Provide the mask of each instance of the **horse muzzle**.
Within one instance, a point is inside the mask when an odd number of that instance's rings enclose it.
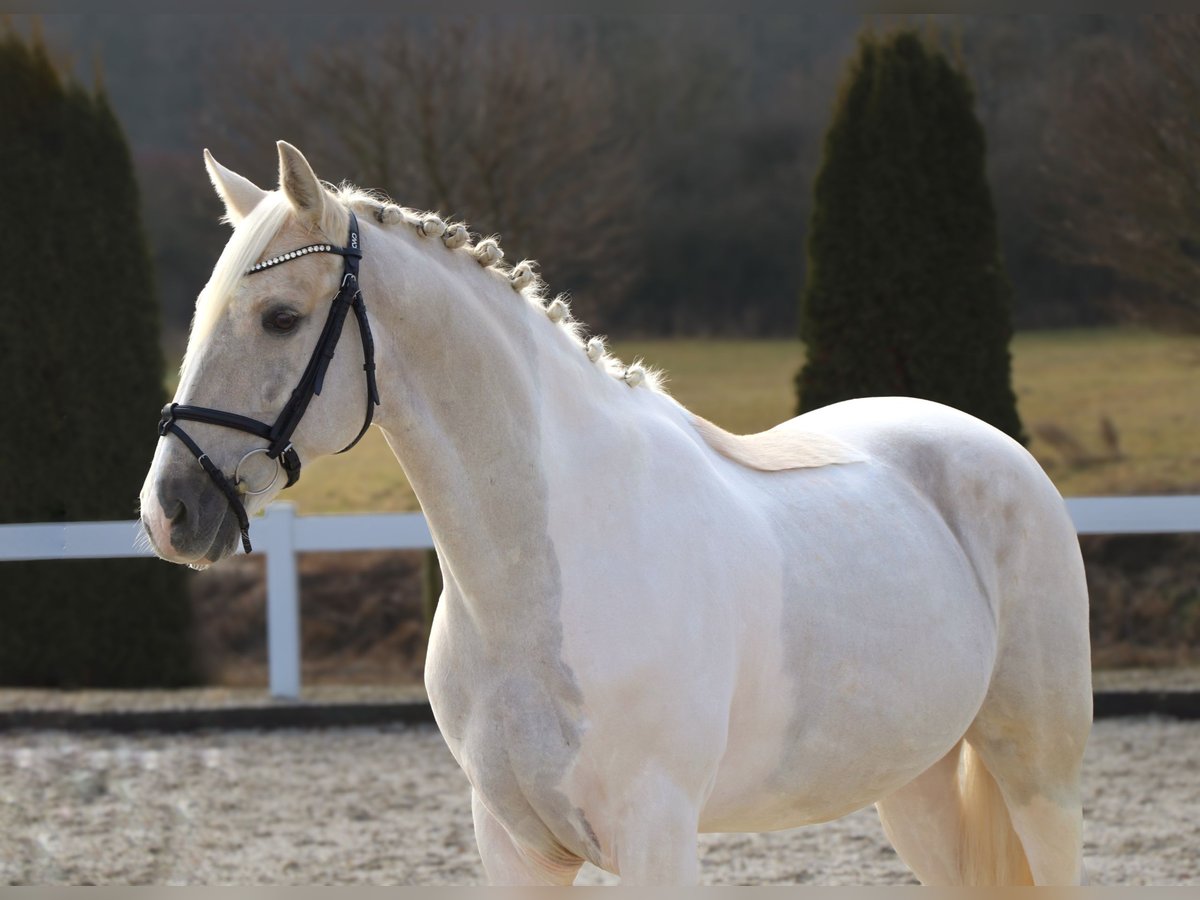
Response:
[[[142,526],[156,554],[165,560],[202,568],[233,554],[236,550],[240,534],[239,521],[223,494],[217,490],[202,471],[163,479],[143,498],[141,520]]]

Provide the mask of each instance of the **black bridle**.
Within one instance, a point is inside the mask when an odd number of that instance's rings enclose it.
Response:
[[[300,476],[301,461],[290,440],[314,396],[319,395],[349,310],[353,309],[358,323],[363,350],[367,389],[366,416],[360,431],[348,445],[338,452],[343,453],[355,446],[371,425],[375,406],[380,403],[375,374],[374,347],[365,305],[358,283],[359,262],[362,256],[357,219],[351,211],[349,215],[349,234],[347,247],[338,247],[328,244],[310,245],[255,264],[246,274],[252,274],[312,253],[333,253],[344,257],[343,275],[338,293],[333,299],[323,330],[299,382],[273,425],[236,414],[210,408],[171,403],[163,408],[159,424],[159,436],[174,434],[198,460],[204,470],[223,493],[240,521],[242,543],[246,553],[251,552],[248,517],[241,498],[243,494],[261,494],[273,487],[281,467],[287,476],[285,488],[294,485]],[[177,424],[178,419],[214,424],[247,432],[269,441],[268,447],[252,449],[241,458],[231,478],[225,475],[190,436]],[[277,462],[275,477],[267,487],[257,491],[239,490],[241,464],[258,452]]]

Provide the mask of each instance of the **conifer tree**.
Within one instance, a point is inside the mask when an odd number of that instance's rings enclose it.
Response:
[[[906,395],[935,400],[969,412],[1019,440],[1024,440],[1010,379],[1010,289],[1000,258],[994,209],[986,178],[984,133],[973,111],[973,92],[967,76],[913,31],[900,31],[885,37],[865,36],[843,85],[826,138],[823,161],[817,177],[808,246],[809,268],[800,308],[801,336],[807,346],[807,361],[796,377],[800,413],[852,397]]]
[[[26,43],[10,29],[0,40],[0,174],[6,193],[0,208],[0,268],[7,274],[0,282],[0,418],[5,435],[0,444],[0,522],[127,520],[135,517],[137,494],[155,443],[154,415],[164,400],[157,310],[147,246],[141,230],[137,189],[127,143],[102,91],[91,92],[58,74],[39,40]],[[195,679],[185,571],[154,560],[90,560],[0,564],[0,683],[60,686],[181,685]]]

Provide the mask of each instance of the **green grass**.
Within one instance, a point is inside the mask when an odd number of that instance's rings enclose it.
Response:
[[[1129,330],[1105,329],[1018,334],[1013,344],[1014,382],[1023,422],[1033,437],[1030,448],[1065,495],[1185,492],[1200,490],[1200,338]],[[663,340],[615,343],[614,352],[627,361],[639,356],[668,373],[668,389],[685,406],[730,430],[744,434],[766,429],[792,416],[795,403],[792,378],[803,359],[803,346],[794,341]],[[381,434],[374,428],[351,453],[310,463],[301,482],[282,496],[296,503],[302,513],[415,510],[415,499]],[[1112,421],[1118,435],[1122,458],[1110,458],[1099,431],[1102,416]],[[1066,434],[1075,444],[1051,443],[1038,435]]]
[[[1014,384],[1023,421],[1033,436],[1030,448],[1065,495],[1193,492],[1200,490],[1200,337],[1115,329],[1098,331],[1043,332],[1019,335],[1014,343]],[[1054,424],[1073,436],[1095,459],[1075,461],[1037,436],[1045,424]],[[1105,459],[1099,425],[1103,416],[1110,419],[1119,435],[1122,459]]]

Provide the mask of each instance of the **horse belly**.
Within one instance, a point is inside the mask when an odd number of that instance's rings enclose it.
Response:
[[[700,824],[704,831],[774,830],[837,818],[889,794],[932,765],[962,737],[983,701],[996,657],[995,616],[964,553],[937,513],[907,484],[845,469],[820,472],[824,499],[819,509],[784,509],[777,530],[782,572],[778,598],[757,598],[779,618],[763,622],[752,646],[743,649],[743,676],[733,701],[728,744]],[[813,497],[816,479],[808,478],[806,496]]]

